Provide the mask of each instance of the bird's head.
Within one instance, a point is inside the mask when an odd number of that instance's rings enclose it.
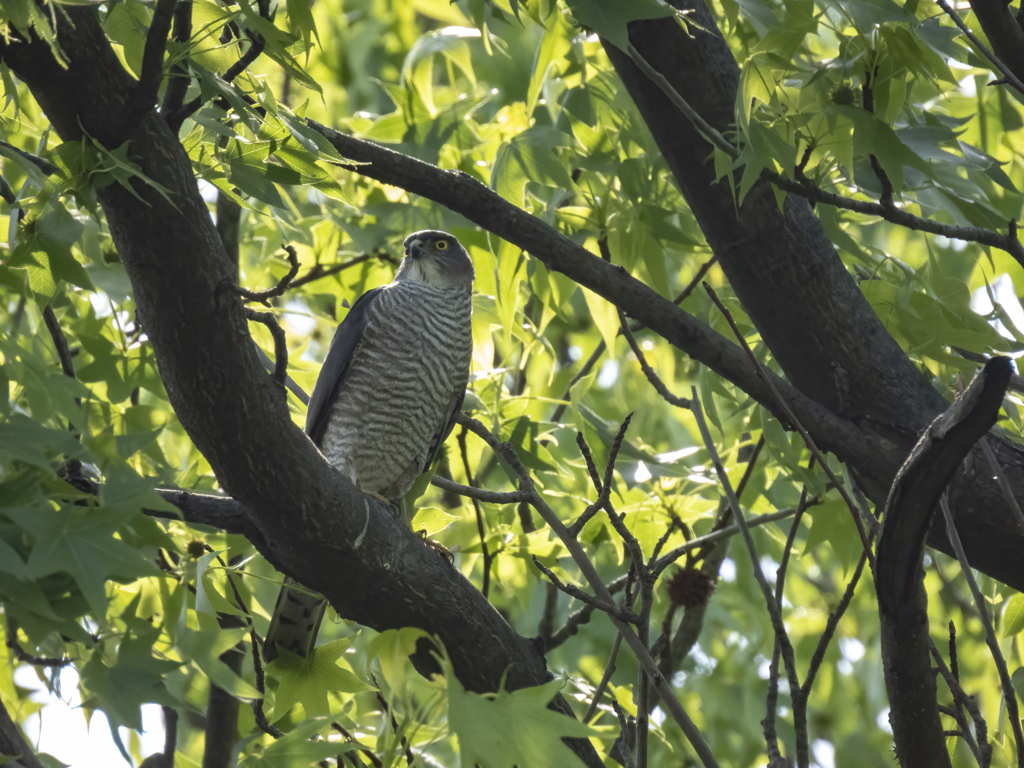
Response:
[[[454,236],[443,231],[425,230],[409,235],[404,242],[404,258],[396,276],[395,280],[412,280],[424,282],[436,287],[449,288],[463,287],[470,290],[475,276],[473,263],[467,252]]]

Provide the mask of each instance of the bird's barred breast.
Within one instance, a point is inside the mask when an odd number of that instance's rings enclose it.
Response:
[[[454,393],[461,393],[466,386],[472,352],[471,317],[472,308],[470,292],[435,288],[420,282],[394,283],[381,292],[370,309],[367,325],[331,414],[321,446],[326,458],[363,489],[394,499],[405,495],[421,472],[432,439],[446,417]]]

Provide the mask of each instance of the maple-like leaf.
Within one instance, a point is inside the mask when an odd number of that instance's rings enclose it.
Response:
[[[329,721],[323,718],[317,718],[297,725],[281,738],[274,741],[261,751],[246,755],[240,764],[240,768],[305,768],[328,758],[333,758],[356,748],[356,744],[337,741],[310,740],[318,731],[328,725]]]
[[[63,505],[58,509],[34,507],[29,510],[9,510],[5,513],[37,538],[26,567],[31,578],[39,578],[56,572],[67,572],[74,578],[97,618],[103,620],[107,609],[106,584],[108,580],[119,580],[160,574],[159,569],[139,552],[115,537],[114,532],[136,513],[131,510]]]
[[[475,764],[485,768],[511,768],[515,766],[529,766],[533,768],[565,768],[583,763],[561,739],[565,737],[585,738],[597,735],[597,731],[585,724],[548,708],[548,704],[564,684],[562,680],[554,680],[541,686],[509,692],[503,689],[497,694],[481,695],[466,691],[450,669],[446,664],[449,699],[448,717],[451,730],[458,736],[462,768],[472,768]]]
[[[317,648],[306,658],[279,647],[279,657],[268,665],[267,670],[278,682],[274,706],[274,720],[286,714],[296,703],[301,703],[308,717],[329,715],[328,692],[359,693],[376,689],[360,680],[353,672],[339,664],[340,657],[351,644],[355,638],[343,638]]]

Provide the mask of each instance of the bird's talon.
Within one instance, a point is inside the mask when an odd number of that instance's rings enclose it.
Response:
[[[450,550],[440,543],[426,538],[426,529],[422,529],[416,532],[423,539],[425,544],[447,560],[450,564],[454,564],[454,555]]]

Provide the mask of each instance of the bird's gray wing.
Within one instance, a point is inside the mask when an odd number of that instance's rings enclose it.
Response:
[[[465,396],[465,388],[463,385],[457,392],[453,393],[446,415],[431,440],[424,465],[421,472],[426,472],[432,465],[441,446],[452,432]]]
[[[362,341],[367,322],[368,310],[382,288],[377,288],[363,294],[355,303],[336,331],[309,400],[304,431],[313,441],[315,445],[320,446],[329,420],[331,410],[343,382],[348,372],[355,352]]]

